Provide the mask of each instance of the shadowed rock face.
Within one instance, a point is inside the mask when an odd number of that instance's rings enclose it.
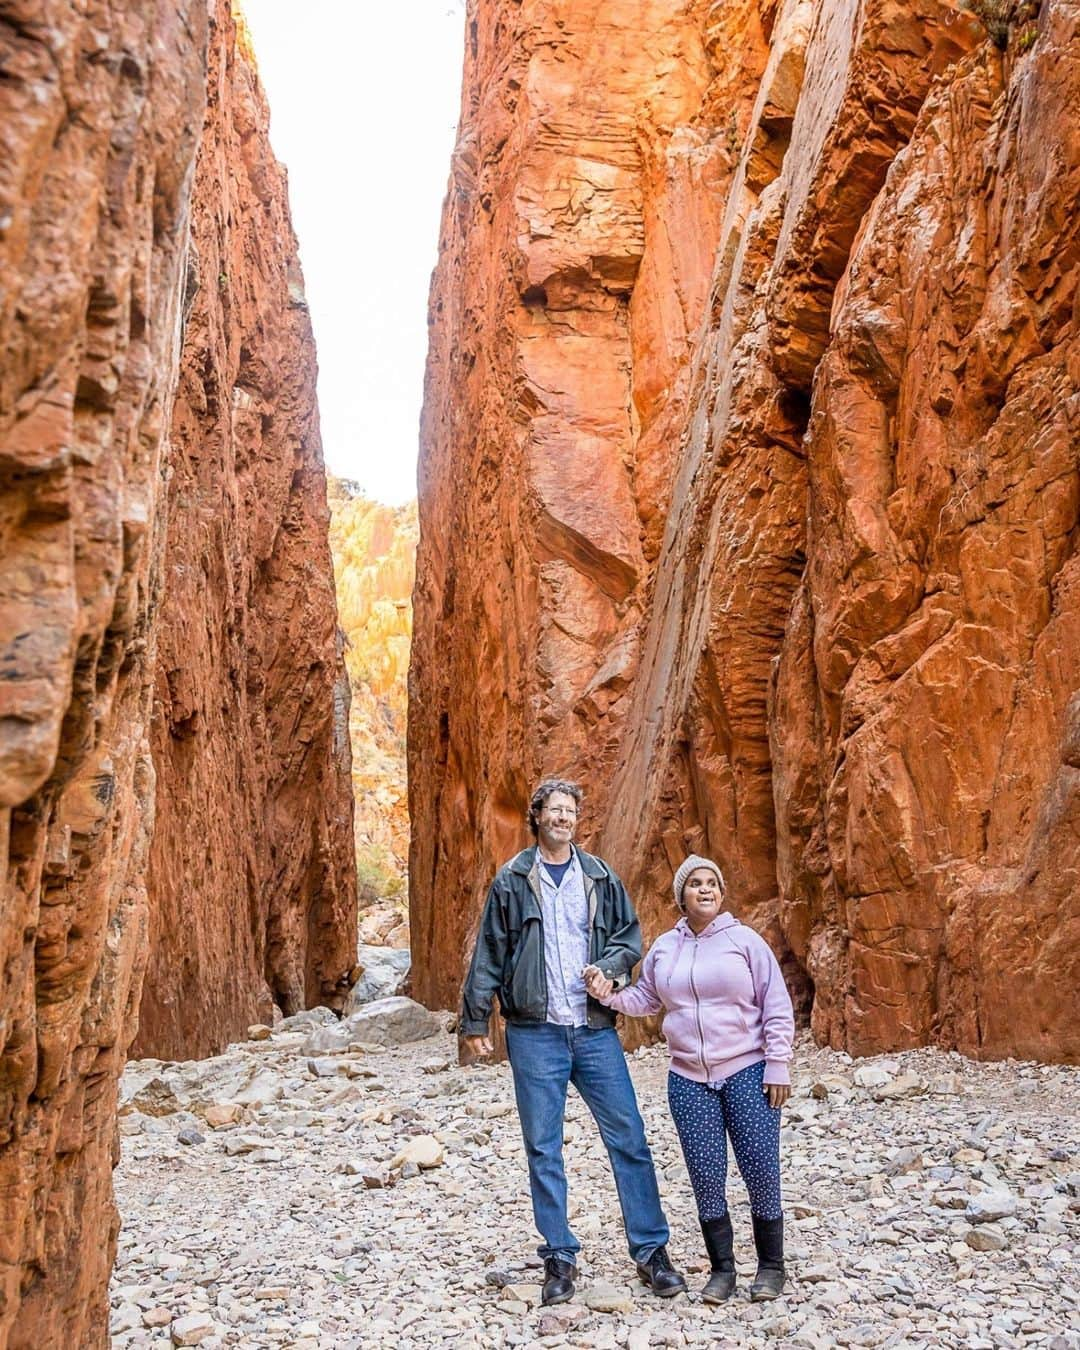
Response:
[[[227,973],[201,956],[236,925],[258,931],[265,917],[218,882],[221,850],[239,853],[254,810],[267,816],[260,866],[277,874],[280,906],[296,908],[282,936],[301,935],[300,957],[244,963],[231,947],[232,1007],[206,997],[196,1012],[216,1019],[211,1035],[221,1041],[268,981],[286,998],[278,973],[299,964],[306,997],[335,988],[351,959],[351,894],[347,871],[351,825],[332,816],[347,794],[347,745],[331,751],[328,714],[299,716],[308,701],[289,691],[334,680],[333,611],[326,550],[306,564],[286,541],[298,533],[313,545],[324,506],[311,413],[311,349],[304,326],[277,337],[286,371],[255,392],[281,401],[258,436],[237,437],[235,453],[263,457],[258,486],[237,471],[197,479],[189,466],[210,426],[189,414],[197,352],[203,388],[221,391],[227,416],[245,339],[256,362],[264,359],[250,314],[281,316],[281,288],[255,302],[267,280],[236,253],[235,293],[246,297],[248,320],[232,325],[211,277],[186,265],[195,159],[205,123],[208,27],[206,6],[167,0],[146,4],[13,4],[0,8],[0,556],[0,825],[5,887],[0,905],[0,1347],[105,1346],[105,1290],[118,1228],[111,1194],[117,1076],[136,1025],[150,927],[160,934],[157,891],[188,884],[155,981],[155,1000],[192,987],[183,960],[216,982]],[[232,837],[170,796],[181,791],[171,756],[162,753],[165,673],[195,670],[183,693],[195,709],[216,680],[250,686],[258,669],[267,687],[268,727],[230,724],[236,771],[218,765],[215,812],[236,824]],[[282,222],[261,107],[235,68],[229,7],[221,4],[213,17],[214,110],[237,99],[247,172],[266,178],[266,234]],[[242,628],[244,608],[263,605],[258,625],[291,624],[283,640],[261,631],[255,647],[263,662],[237,661],[206,617],[216,611],[207,600],[180,634],[171,595],[180,566],[200,575],[184,598],[211,591]],[[221,563],[220,539],[244,492],[267,497],[258,517],[259,549],[244,536],[259,583],[245,590]],[[207,202],[195,206],[197,239],[211,240],[224,208]],[[188,784],[202,784],[200,730],[190,726]],[[232,202],[237,241],[254,200]],[[212,121],[206,140],[216,155],[230,134]],[[261,755],[261,781],[239,787],[249,762]],[[331,753],[339,753],[340,789],[335,798]],[[162,883],[164,849],[178,870]],[[265,278],[288,267],[288,246]],[[197,847],[202,870],[182,871]],[[231,799],[244,790],[247,815]]]
[[[0,635],[3,710],[0,725],[0,827],[6,875],[0,923],[0,1344],[17,1347],[106,1344],[105,1291],[118,1228],[111,1190],[117,1077],[134,1027],[146,945],[146,870],[155,791],[148,737],[164,525],[162,448],[175,380],[192,165],[203,121],[206,20],[200,4],[82,6],[54,3],[5,9],[0,16],[0,51],[8,78],[0,83],[0,269],[2,273]]]
[[[432,297],[410,717],[414,990],[440,1004],[454,998],[486,879],[523,840],[519,822],[529,781],[553,770],[581,779],[590,794],[584,833],[631,883],[650,936],[668,924],[671,869],[689,848],[718,858],[730,880],[733,909],[769,936],[820,1038],[856,1052],[934,1041],[984,1055],[1080,1056],[1075,1010],[1052,990],[1076,983],[1077,922],[1071,711],[1078,640],[1069,591],[1076,527],[1076,426],[1067,383],[1077,344],[1075,199],[1080,163],[1068,102],[1080,94],[1069,5],[1046,2],[999,54],[972,15],[947,0],[794,0],[726,6],[651,4],[576,4],[490,5],[471,28],[461,126]]]
[[[226,9],[217,15],[209,65],[207,120],[192,191],[196,205],[186,274],[195,296],[187,321],[170,433],[169,534],[164,561],[151,748],[157,772],[156,823],[150,854],[150,956],[133,1054],[178,1059],[210,1054],[280,1006],[288,1015],[316,1002],[341,1007],[355,960],[355,907],[347,682],[338,650],[324,473],[315,392],[315,351],[289,214],[285,173],[269,150],[267,106],[241,33]]]

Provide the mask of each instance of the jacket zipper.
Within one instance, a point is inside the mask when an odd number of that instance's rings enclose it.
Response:
[[[588,913],[588,960],[591,964],[594,960],[593,950],[595,945],[594,939],[596,904],[596,885],[595,880],[583,874],[583,879],[586,890]],[[586,994],[586,1025],[591,1026],[591,1011],[588,1005],[588,994]]]
[[[705,1041],[700,1008],[700,1001],[694,978],[694,969],[698,947],[698,939],[695,934],[692,951],[689,978],[690,987],[695,1003],[695,1016],[700,1045],[699,1059],[708,1082],[708,1067],[705,1055]]]

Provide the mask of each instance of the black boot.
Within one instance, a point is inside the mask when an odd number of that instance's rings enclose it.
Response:
[[[687,1290],[685,1279],[672,1265],[666,1247],[661,1245],[652,1253],[647,1262],[636,1262],[636,1267],[639,1278],[656,1294],[662,1298],[673,1297]]]
[[[711,1266],[711,1274],[702,1291],[702,1301],[711,1304],[718,1304],[730,1298],[735,1291],[736,1275],[733,1253],[733,1231],[730,1215],[725,1215],[721,1218],[700,1221],[701,1229]]]
[[[575,1291],[574,1281],[577,1274],[577,1268],[571,1263],[556,1257],[547,1257],[545,1261],[545,1277],[542,1289],[541,1301],[544,1306],[566,1302],[572,1297]]]
[[[785,1273],[783,1255],[783,1218],[767,1219],[752,1215],[754,1240],[758,1258],[757,1272],[751,1287],[751,1301],[773,1300],[781,1294],[785,1281]]]

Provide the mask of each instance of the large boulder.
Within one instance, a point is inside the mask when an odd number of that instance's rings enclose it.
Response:
[[[418,1003],[406,997],[398,996],[376,1000],[350,1015],[345,1021],[355,1040],[369,1042],[384,1046],[398,1045],[422,1039],[434,1034],[441,1028],[438,1019]]]
[[[345,1016],[374,1001],[392,997],[401,993],[411,966],[411,952],[407,949],[396,949],[360,944],[357,951],[357,959],[363,970],[362,975],[350,991],[344,1007]]]

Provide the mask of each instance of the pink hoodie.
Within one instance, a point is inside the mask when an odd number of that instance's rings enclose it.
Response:
[[[770,948],[758,934],[728,913],[721,913],[696,937],[684,916],[673,929],[661,935],[647,952],[636,984],[600,1001],[630,1016],[646,1016],[666,1010],[662,1028],[670,1053],[672,1071],[699,1082],[717,1082],[765,1059],[764,1083],[788,1084],[794,1034],[793,1009],[780,969]]]

